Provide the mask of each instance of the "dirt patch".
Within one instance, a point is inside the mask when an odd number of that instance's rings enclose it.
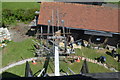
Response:
[[[11,36],[12,40],[15,42],[20,42],[28,38],[31,38],[26,35],[26,34],[30,27],[28,25],[30,24],[19,23],[15,26],[10,26],[9,29]]]

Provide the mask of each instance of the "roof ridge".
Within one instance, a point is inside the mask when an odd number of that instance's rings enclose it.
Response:
[[[42,2],[42,4],[47,3],[48,3],[61,4],[70,5],[81,6],[88,7],[101,8],[105,8],[114,9],[112,8],[103,6],[93,5],[80,4],[72,3],[60,2]]]

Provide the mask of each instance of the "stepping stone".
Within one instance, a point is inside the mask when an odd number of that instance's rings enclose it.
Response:
[[[95,60],[95,63],[97,63],[97,60]]]
[[[115,71],[115,69],[114,68],[110,68],[111,71]]]
[[[83,58],[82,56],[82,60],[85,60],[84,56]]]

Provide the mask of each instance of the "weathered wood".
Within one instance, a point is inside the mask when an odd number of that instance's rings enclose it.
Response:
[[[40,34],[42,33],[38,33],[35,35],[54,35],[51,33],[47,34],[49,33],[44,33]],[[66,34],[72,34],[70,33],[65,33]],[[61,34],[65,34],[63,33],[61,33]]]

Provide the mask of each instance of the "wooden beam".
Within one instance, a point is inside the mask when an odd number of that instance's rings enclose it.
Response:
[[[39,33],[35,35],[54,35],[52,33],[48,34],[49,33],[42,33],[44,34]],[[63,34],[72,34],[70,33],[60,33]]]

